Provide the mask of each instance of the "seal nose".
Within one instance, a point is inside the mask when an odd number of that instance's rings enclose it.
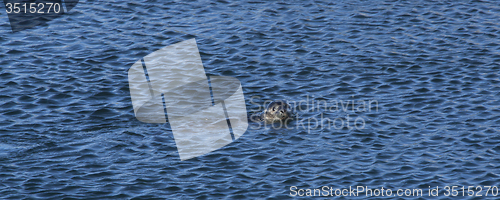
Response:
[[[283,119],[287,117],[286,113],[284,109],[281,109],[279,114],[279,118]]]

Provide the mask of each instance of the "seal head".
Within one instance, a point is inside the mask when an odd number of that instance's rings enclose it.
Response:
[[[254,121],[264,121],[267,123],[271,123],[287,121],[287,119],[291,119],[294,116],[291,110],[291,106],[284,101],[282,100],[277,100],[277,101],[270,102],[264,111],[253,116],[250,118]]]

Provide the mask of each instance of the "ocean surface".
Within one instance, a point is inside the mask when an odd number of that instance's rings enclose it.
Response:
[[[439,187],[439,196],[432,199],[462,199],[462,188],[471,186],[493,186],[500,187],[500,4],[496,1],[226,1],[101,1],[83,0],[68,13],[42,26],[13,33],[3,3],[0,9],[0,199],[284,199],[305,195],[306,189],[318,189],[327,186],[335,190],[361,186],[373,189],[392,189],[394,196],[397,189],[423,189],[422,199],[430,198],[427,190]],[[180,161],[170,124],[146,124],[135,119],[129,90],[127,70],[137,61],[160,48],[193,38],[196,40],[207,75],[236,77],[241,82],[249,115],[258,112],[266,100],[287,99],[298,112],[298,118],[281,128],[251,122],[245,134],[233,143],[205,155],[184,161]],[[445,186],[459,186],[459,197],[446,196]],[[483,187],[481,193],[483,200],[487,189]],[[373,198],[387,199],[386,195]],[[346,199],[354,196],[340,196]]]

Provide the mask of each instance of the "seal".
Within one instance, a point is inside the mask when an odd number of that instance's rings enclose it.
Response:
[[[251,116],[251,120],[254,121],[264,121],[265,123],[286,122],[294,117],[294,115],[291,110],[291,106],[289,104],[282,100],[278,100],[270,103],[268,105],[264,111],[253,115]]]

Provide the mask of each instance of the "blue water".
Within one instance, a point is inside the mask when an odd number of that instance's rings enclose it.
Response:
[[[178,2],[150,1],[87,1],[81,2],[68,13],[43,26],[12,33],[3,3],[0,15],[0,197],[7,199],[41,198],[52,199],[175,199],[280,199],[292,197],[290,187],[307,188],[365,186],[372,188],[409,189],[419,188],[425,190],[422,199],[428,199],[427,188],[441,187],[439,198],[445,198],[443,186],[500,186],[500,23],[500,5],[494,1],[454,1],[443,3],[439,1],[316,1],[308,3],[304,1],[200,1]],[[300,118],[290,123],[293,128],[303,123],[312,129],[255,127],[259,124],[251,123],[246,133],[236,141],[216,151],[190,160],[180,161],[169,124],[148,124],[140,122],[135,118],[128,88],[127,70],[138,60],[163,47],[192,38],[196,39],[207,75],[233,76],[241,81],[249,114],[255,113],[265,100],[309,101],[300,106]],[[366,111],[311,109],[312,102],[334,102],[378,102],[377,110]],[[366,122],[362,128],[329,128],[309,119],[361,117]]]

